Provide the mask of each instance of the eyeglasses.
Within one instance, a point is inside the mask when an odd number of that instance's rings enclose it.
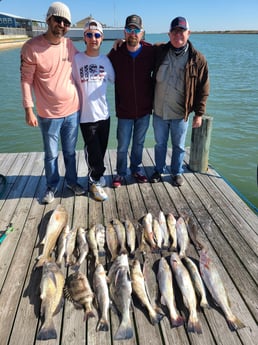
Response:
[[[126,33],[130,34],[134,34],[132,33],[137,34],[138,34],[143,30],[136,28],[125,28]]]
[[[68,20],[60,16],[53,16],[54,21],[59,24],[60,24],[64,23],[62,24],[66,27],[69,27],[71,24]]]
[[[95,38],[98,39],[103,36],[99,33],[86,32],[85,34],[84,32],[84,36],[90,39],[92,39],[93,37],[94,35],[94,39]]]

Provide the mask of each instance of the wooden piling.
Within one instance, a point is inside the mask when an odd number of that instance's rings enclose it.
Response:
[[[206,173],[208,169],[209,150],[210,146],[211,137],[212,123],[213,118],[209,116],[204,115],[202,118],[202,123],[201,127],[192,129],[191,142],[190,150],[189,167],[191,171],[197,172]]]

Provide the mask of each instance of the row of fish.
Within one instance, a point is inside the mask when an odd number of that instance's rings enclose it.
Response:
[[[92,304],[95,299],[99,317],[97,331],[105,331],[109,330],[108,321],[108,311],[111,299],[121,317],[119,327],[114,336],[115,340],[132,338],[133,332],[130,317],[131,296],[132,292],[136,295],[146,309],[151,323],[155,324],[161,321],[165,314],[160,306],[166,304],[172,328],[183,325],[185,321],[176,308],[172,274],[174,276],[183,297],[183,301],[189,312],[187,327],[188,332],[202,333],[197,314],[197,303],[196,292],[200,297],[200,304],[202,308],[208,307],[205,290],[204,283],[216,303],[220,306],[224,313],[231,331],[245,326],[232,313],[224,286],[218,272],[209,258],[205,247],[196,238],[196,230],[193,226],[189,226],[189,218],[178,217],[177,221],[170,212],[166,217],[161,210],[157,219],[149,213],[142,218],[141,226],[136,229],[129,219],[122,222],[115,218],[105,227],[101,224],[94,225],[88,230],[82,227],[69,229],[67,212],[63,206],[58,205],[51,216],[46,229],[43,252],[38,258],[36,267],[44,266],[41,283],[41,313],[44,317],[44,322],[38,335],[38,339],[49,339],[56,338],[56,333],[53,323],[53,315],[60,310],[63,300],[63,290],[66,298],[73,302],[76,308],[85,308],[84,320],[96,315]],[[142,269],[139,260],[135,257],[129,265],[129,258],[133,257],[138,248],[142,252],[146,244],[155,252],[168,250],[173,252],[168,260],[161,256],[156,277],[160,297],[159,301],[151,300],[145,272],[149,268],[147,259]],[[93,291],[87,277],[79,269],[89,252],[93,255],[95,266],[92,283]],[[199,269],[186,253],[191,239],[200,251]],[[72,266],[76,270],[65,280],[60,268],[63,257],[67,266]],[[107,276],[99,257],[107,254],[107,248],[110,255],[111,266]],[[57,248],[56,264],[51,262],[52,253]],[[138,247],[136,234],[138,230]]]

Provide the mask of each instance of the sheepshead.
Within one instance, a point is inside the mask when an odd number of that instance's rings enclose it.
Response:
[[[115,230],[117,235],[118,241],[120,248],[119,254],[126,253],[127,253],[126,244],[126,231],[124,225],[116,218],[112,220],[112,224]]]
[[[176,222],[177,241],[178,242],[179,250],[179,257],[181,258],[185,256],[186,256],[186,251],[189,245],[189,238],[187,228],[184,219],[181,217],[179,217]]]
[[[141,265],[138,259],[134,259],[132,265],[131,270],[131,274],[132,290],[139,299],[142,305],[147,309],[149,316],[150,322],[154,325],[160,322],[164,315],[157,312],[153,307],[150,302],[147,292],[146,288],[145,281],[141,268]]]
[[[78,270],[80,266],[85,259],[89,251],[89,246],[86,237],[86,232],[85,228],[81,227],[79,227],[77,231],[76,240],[76,247],[78,251],[77,260],[73,268],[76,270]]]
[[[57,339],[57,335],[53,320],[53,316],[59,312],[62,306],[63,302],[63,289],[65,280],[62,272],[55,262],[45,262],[43,265],[42,279],[41,280],[40,287],[41,295],[40,293],[41,303],[41,316],[45,315],[44,316],[44,322],[37,336],[37,339],[40,340]]]
[[[206,295],[206,293],[204,285],[198,269],[195,263],[188,257],[184,257],[183,260],[183,261],[187,268],[193,283],[193,285],[197,294],[200,296],[200,306],[203,308],[208,308],[209,306]]]
[[[107,279],[106,273],[102,264],[98,264],[94,272],[93,279],[93,288],[98,307],[98,309],[100,317],[97,326],[96,330],[99,331],[107,331],[109,330],[108,319],[108,312],[110,304],[109,294],[108,290]]]
[[[66,245],[67,237],[69,233],[70,229],[69,225],[66,225],[63,229],[58,239],[57,246],[57,257],[56,262],[59,267],[61,267],[62,260],[65,254],[66,249]]]
[[[77,232],[77,227],[75,227],[70,230],[68,235],[67,236],[66,244],[65,257],[66,266],[69,266],[74,265],[75,261],[74,253],[75,249]]]
[[[200,249],[204,248],[204,244],[199,240],[198,235],[197,227],[192,217],[188,217],[188,218],[186,222],[187,227],[189,236],[191,239],[197,250],[202,250]]]
[[[176,224],[176,220],[172,213],[168,213],[167,216],[167,221],[168,231],[171,239],[171,243],[170,250],[172,251],[176,251],[177,249],[177,237]]]
[[[95,234],[96,240],[98,247],[98,252],[99,256],[105,256],[106,252],[105,253],[105,248],[104,248],[106,240],[106,231],[104,225],[100,224],[96,224],[95,229]]]
[[[207,250],[203,248],[200,253],[200,263],[199,261],[201,275],[203,280],[209,291],[211,295],[217,304],[222,310],[226,318],[229,327],[231,331],[234,331],[241,328],[246,327],[233,313],[231,309],[229,299],[226,291],[220,276],[214,264],[208,255]]]
[[[99,262],[98,247],[98,245],[96,239],[95,233],[96,233],[95,229],[95,225],[86,231],[86,238],[90,249],[95,259],[95,264],[96,266]]]
[[[161,296],[161,304],[166,305],[168,309],[169,313],[170,322],[172,327],[178,327],[184,324],[184,319],[179,313],[176,307],[175,297],[173,288],[172,273],[167,260],[163,257],[160,258],[157,276],[158,283]]]
[[[143,218],[142,222],[144,234],[144,237],[147,242],[150,246],[152,250],[156,249],[157,247],[154,238],[154,234],[152,226],[153,220],[152,214],[151,213],[147,213]]]
[[[44,263],[50,261],[51,257],[51,255],[55,247],[60,234],[64,227],[67,225],[68,221],[68,214],[64,206],[60,204],[55,208],[49,220],[47,227],[45,236],[42,242],[44,245],[42,254],[37,258],[38,262],[37,261],[36,267],[42,267]]]
[[[132,291],[132,286],[130,278],[129,267],[125,265],[119,265],[120,259],[121,256],[126,256],[126,254],[122,254],[122,255],[117,258],[112,265],[110,271],[113,265],[115,265],[112,271],[110,285],[110,296],[120,314],[121,317],[119,326],[114,336],[114,340],[120,340],[129,339],[133,337],[133,331],[130,316],[131,295]],[[122,258],[123,263],[124,258]]]
[[[200,322],[199,322],[196,308],[197,304],[195,291],[192,283],[190,275],[187,270],[184,266],[178,254],[173,252],[170,258],[170,263],[178,285],[183,297],[184,304],[188,308],[189,312],[189,316],[187,328],[188,332],[195,332],[199,334],[202,333]]]
[[[152,226],[154,237],[155,242],[157,247],[160,249],[162,248],[163,240],[163,232],[161,227],[157,219],[155,218],[153,218],[152,222]]]
[[[134,226],[132,222],[127,218],[126,217],[124,224],[126,232],[126,237],[127,247],[128,245],[130,255],[132,255],[133,256],[135,252],[136,240],[136,231]]]
[[[110,222],[107,226],[106,231],[106,238],[107,246],[111,255],[111,262],[113,262],[116,258],[118,255],[118,240],[116,232],[112,224]]]
[[[88,279],[85,274],[79,271],[76,271],[68,276],[65,283],[64,291],[65,297],[73,303],[76,309],[84,309],[85,312],[84,317],[84,321],[87,321],[91,317],[95,317],[92,302],[93,302],[94,294],[90,286]]]
[[[125,267],[128,271],[129,273],[129,267],[128,254],[122,254],[118,255],[112,264],[110,268],[108,273],[108,277],[110,282],[114,280],[116,275],[117,270],[122,267]]]
[[[164,214],[163,211],[160,211],[158,216],[158,220],[162,231],[163,242],[162,246],[164,249],[168,249],[170,244],[169,239],[169,233],[168,231],[166,219]]]

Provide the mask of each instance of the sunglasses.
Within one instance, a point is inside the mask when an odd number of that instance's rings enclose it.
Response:
[[[59,24],[60,24],[64,23],[62,24],[66,27],[69,27],[71,24],[68,20],[60,16],[53,16],[54,21]]]
[[[137,34],[138,34],[143,30],[136,28],[125,28],[126,33],[130,34],[134,34],[132,33]]]
[[[84,32],[84,36],[90,39],[94,38],[93,37],[97,39],[98,39],[103,36],[99,33],[86,32],[85,34]]]

